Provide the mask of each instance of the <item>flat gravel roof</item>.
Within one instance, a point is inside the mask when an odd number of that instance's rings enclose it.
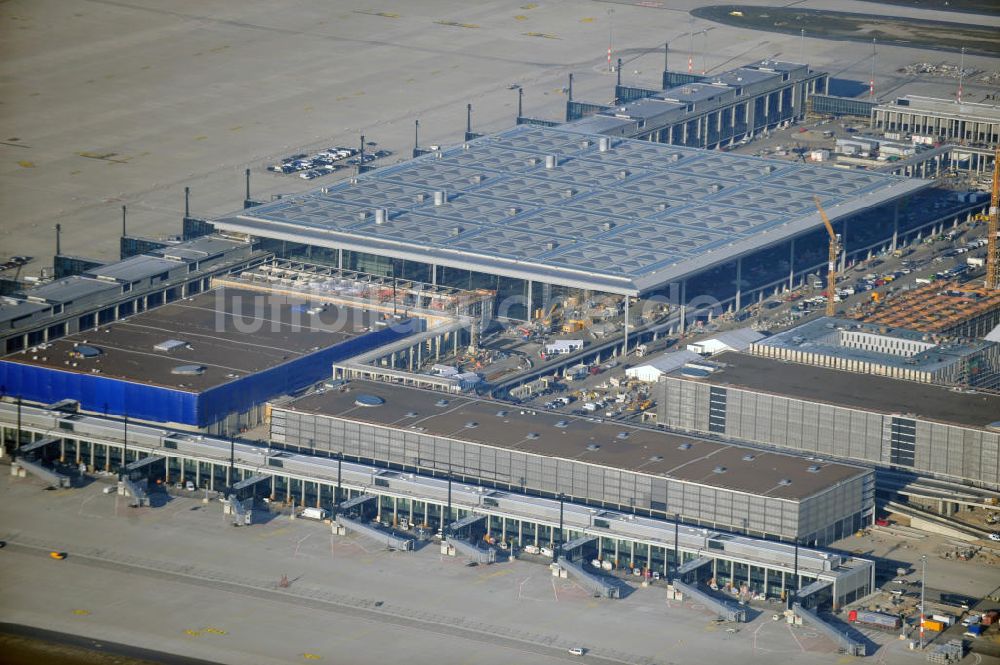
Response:
[[[313,306],[303,299],[230,288],[220,288],[144,312],[110,324],[71,335],[49,343],[46,347],[6,356],[4,360],[87,374],[96,369],[104,376],[193,392],[199,392],[272,367],[355,337],[373,324],[376,315],[356,309],[331,306],[320,315],[309,315],[305,308]],[[100,349],[100,355],[93,358],[76,358],[77,343]],[[201,374],[173,374],[174,367],[193,365],[205,368]],[[154,346],[174,339],[184,344],[167,351],[157,351]]]
[[[726,385],[807,400],[884,413],[912,414],[924,419],[980,428],[1000,419],[1000,396],[995,394],[955,392],[946,387],[843,371],[729,352],[715,356],[712,360],[724,365],[722,370],[713,373],[702,381],[717,385]]]
[[[566,127],[521,126],[370,172],[356,178],[249,209],[213,222],[218,228],[441,265],[582,288],[632,294],[651,289],[821,226],[812,196],[818,195],[831,219],[837,219],[928,186],[928,182],[869,172],[851,171],[629,139],[612,139],[608,151],[598,149],[601,137]],[[447,192],[447,203],[435,204],[435,192]],[[375,209],[386,209],[387,218],[376,220]]]
[[[277,408],[326,416],[497,447],[582,462],[781,499],[800,500],[869,471],[864,468],[841,463],[809,461],[803,457],[723,443],[690,438],[636,426],[544,410],[520,408],[504,402],[465,396],[458,396],[378,382],[352,381],[344,388],[309,395]],[[379,407],[362,407],[354,404],[359,395],[373,395],[385,400]],[[807,470],[812,464],[820,467],[816,473]],[[726,470],[721,473],[714,472],[718,466]],[[779,483],[786,478],[791,484]]]

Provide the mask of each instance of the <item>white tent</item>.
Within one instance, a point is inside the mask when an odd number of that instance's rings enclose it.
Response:
[[[664,353],[654,357],[643,364],[625,370],[626,376],[644,382],[655,383],[661,376],[677,369],[688,363],[700,359],[699,355],[691,351],[682,350]]]
[[[735,330],[721,332],[710,338],[686,345],[688,350],[701,355],[712,355],[726,351],[745,351],[751,344],[764,338],[764,335],[750,328],[744,328]]]

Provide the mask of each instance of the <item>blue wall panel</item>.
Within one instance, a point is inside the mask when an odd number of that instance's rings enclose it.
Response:
[[[199,394],[141,384],[99,375],[87,374],[0,360],[0,387],[9,396],[20,396],[25,400],[50,404],[63,399],[77,399],[84,410],[153,421],[179,423],[201,427],[209,425],[232,413],[243,412],[275,396],[288,393],[330,377],[332,363],[366,352],[424,329],[424,320],[416,319],[409,324],[376,330],[269,369],[216,387]]]
[[[133,418],[163,422],[194,423],[197,412],[197,394],[160,387],[133,383],[105,376],[71,372],[55,369],[0,360],[0,384],[9,396],[20,395],[24,400],[51,403],[64,399],[77,399],[85,410],[116,415],[128,415]]]

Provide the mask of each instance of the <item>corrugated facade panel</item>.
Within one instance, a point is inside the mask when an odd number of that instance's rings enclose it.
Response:
[[[725,435],[734,439],[887,466],[891,461],[891,417],[883,414],[730,387],[726,387],[725,416]],[[914,419],[917,428],[912,471],[946,475],[995,487],[1000,486],[1000,433]],[[709,385],[665,376],[657,386],[663,403],[658,406],[660,422],[670,427],[711,433],[709,424],[699,417],[710,408]]]
[[[403,465],[421,470],[446,471],[516,489],[565,495],[592,503],[655,511],[666,517],[679,512],[686,520],[738,530],[744,529],[787,538],[805,535],[798,532],[799,512],[797,502],[736,492],[564,459],[543,456],[480,444],[456,441],[434,436],[276,408],[272,413],[272,437],[289,445],[320,451],[342,452],[349,457]]]
[[[232,413],[242,413],[278,395],[285,394],[330,377],[333,363],[371,350],[423,329],[424,321],[415,319],[413,327],[389,327],[352,338],[338,344],[261,372],[216,387],[199,394],[137,383],[105,376],[79,373],[0,360],[0,383],[8,395],[20,395],[24,400],[51,403],[64,399],[78,400],[84,410],[152,421],[177,423],[205,428]]]

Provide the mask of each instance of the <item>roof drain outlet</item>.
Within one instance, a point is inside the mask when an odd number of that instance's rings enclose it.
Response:
[[[375,211],[375,225],[383,225],[386,223],[388,216],[388,212],[386,208],[376,208]]]
[[[545,169],[554,169],[557,165],[557,159],[555,155],[546,155],[545,160]]]
[[[440,206],[446,203],[448,199],[446,191],[442,190],[434,191],[434,206]]]
[[[611,147],[611,141],[609,137],[600,137],[598,143],[598,148],[600,152],[608,152]]]

